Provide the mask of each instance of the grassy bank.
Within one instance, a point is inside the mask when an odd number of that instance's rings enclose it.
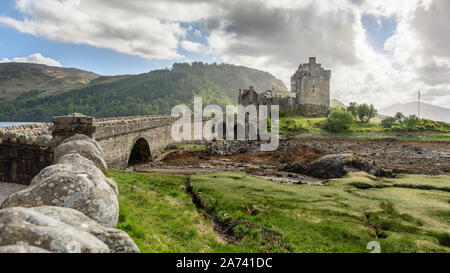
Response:
[[[119,187],[120,217],[118,227],[129,233],[143,252],[370,252],[365,248],[370,241],[380,242],[382,252],[450,252],[450,193],[446,190],[450,185],[450,178],[446,176],[432,176],[403,175],[393,179],[379,180],[369,175],[353,174],[341,179],[330,180],[325,186],[289,185],[278,184],[241,173],[208,174],[192,176],[190,182],[198,210],[194,204],[191,195],[186,192],[185,176],[141,174],[130,172],[110,171],[109,175],[117,181]]]
[[[120,193],[119,197],[120,211],[119,221],[117,228],[124,230],[132,237],[143,253],[165,252],[235,252],[240,250],[234,246],[226,243],[214,232],[212,222],[206,219],[198,213],[190,195],[186,193],[184,185],[185,177],[174,175],[156,175],[110,170],[107,174],[117,182]]]
[[[342,179],[331,180],[326,186],[318,187],[303,185],[284,185],[274,183],[240,173],[226,173],[222,174],[200,175],[191,179],[194,190],[205,205],[209,213],[215,215],[219,221],[230,226],[233,230],[237,245],[263,252],[367,252],[366,246],[371,241],[379,242],[383,252],[450,252],[450,226],[448,221],[450,213],[450,196],[447,191],[435,190],[412,189],[398,186],[404,184],[429,184],[445,188],[450,186],[450,177],[403,176],[397,179],[378,181],[374,177],[354,174]]]
[[[335,133],[324,130],[322,126],[326,119],[327,118],[310,118],[295,116],[286,117],[280,118],[280,133],[287,135],[287,134],[302,137],[332,138],[345,139],[373,140],[377,139],[392,138],[405,141],[450,141],[450,132],[400,132],[385,130],[380,123],[375,122],[371,122],[367,124],[360,124],[358,123],[352,124],[348,130],[341,132]]]

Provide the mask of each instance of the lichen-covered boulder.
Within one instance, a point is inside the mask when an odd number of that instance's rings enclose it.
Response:
[[[65,164],[84,165],[83,168],[89,169],[98,176],[101,177],[103,173],[88,159],[78,154],[68,154],[59,158],[56,162],[58,164]],[[116,195],[117,197],[118,195],[118,187],[115,181],[112,179],[105,177],[104,178],[104,179],[111,187],[114,191]],[[39,179],[35,179],[31,182],[31,186],[34,183],[38,183],[36,182],[41,180]]]
[[[27,245],[7,245],[5,246],[0,246],[0,253],[52,253],[49,251],[38,247]]]
[[[308,164],[292,164],[288,165],[283,169],[286,171],[298,173],[318,178],[330,179],[333,178],[340,178],[347,174],[349,171],[358,170],[366,172],[373,175],[379,174],[380,172],[376,163],[372,160],[360,158],[353,154],[332,154],[330,155],[326,155]]]
[[[100,147],[96,141],[89,137],[84,135],[75,135],[66,139],[55,149],[55,160],[58,161],[62,157],[68,154],[78,154],[88,159],[105,174],[107,170],[107,166],[102,156],[102,152]]]
[[[31,186],[23,190],[10,195],[0,206],[2,208],[19,206],[24,207],[33,207],[46,205],[72,208],[77,210],[106,227],[115,227],[117,223],[119,211],[119,207],[116,194],[110,184],[111,182],[104,176],[102,172],[96,170],[93,166],[80,164],[55,164],[44,169],[32,180]]]
[[[73,164],[71,163],[79,164],[90,165],[94,165],[94,163],[92,161],[85,157],[79,154],[74,153],[72,154],[66,154],[60,157],[56,160],[56,164]]]
[[[51,252],[70,253],[109,253],[108,246],[91,234],[87,232],[77,229],[55,219],[27,208],[18,207],[14,207],[0,210],[0,246],[21,245],[28,245],[37,247]]]
[[[89,233],[96,237],[107,245],[112,253],[138,253],[140,252],[133,240],[129,237],[127,233],[117,229],[104,227],[81,213],[73,209],[58,207],[41,206],[41,207],[30,208],[34,211],[40,213],[64,223],[75,228]]]

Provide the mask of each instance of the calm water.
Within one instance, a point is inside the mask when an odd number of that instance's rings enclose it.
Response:
[[[40,124],[36,122],[0,122],[0,127],[16,126],[17,125],[34,124]]]

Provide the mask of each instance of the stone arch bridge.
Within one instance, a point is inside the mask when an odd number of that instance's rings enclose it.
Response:
[[[141,116],[97,119],[76,113],[66,116],[54,117],[52,123],[33,125],[12,126],[0,129],[0,182],[4,182],[24,184],[29,184],[32,178],[44,168],[54,163],[54,148],[66,138],[76,134],[84,134],[96,139],[103,151],[103,156],[109,168],[125,168],[132,164],[149,161],[157,157],[169,145],[176,143],[171,136],[171,129],[174,122],[178,119],[170,116]],[[190,128],[194,128],[193,121]],[[202,120],[203,125],[206,120]]]

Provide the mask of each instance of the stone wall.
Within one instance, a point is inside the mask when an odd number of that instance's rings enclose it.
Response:
[[[53,163],[53,154],[52,139],[49,130],[50,124],[35,124],[27,125],[6,127],[0,129],[0,182],[12,183],[28,185],[34,176],[38,174],[43,169]]]
[[[0,253],[46,253],[50,252],[67,253],[138,253],[139,249],[131,238],[123,231],[115,229],[119,218],[118,188],[115,181],[105,176],[106,169],[101,150],[97,142],[85,134],[76,134],[65,139],[55,147],[55,164],[48,166],[33,178],[29,187],[11,194],[0,203]]]
[[[28,185],[33,177],[43,169],[54,162],[54,147],[56,147],[66,139],[76,134],[81,134],[95,139],[103,151],[103,157],[108,167],[113,168],[126,168],[133,148],[139,139],[143,139],[147,142],[150,150],[151,160],[156,157],[169,145],[175,143],[171,135],[172,124],[178,119],[170,116],[142,116],[96,119],[92,117],[88,117],[78,113],[74,113],[66,116],[54,117],[53,124],[32,125],[8,127],[0,130],[0,181]],[[195,126],[191,125],[192,131]],[[202,124],[207,121],[203,119]]]
[[[297,111],[295,112],[301,116],[310,117],[327,117],[330,113],[330,108],[329,108],[324,105],[307,104],[303,104],[299,106]]]
[[[34,176],[38,174],[42,169],[52,164],[53,162],[53,148],[44,148],[39,146],[7,143],[0,143],[0,182],[7,182],[28,185]]]
[[[95,138],[98,142],[104,152],[104,158],[109,168],[126,168],[128,165],[128,160],[132,150],[137,141],[142,138],[146,140],[150,148],[151,157],[154,158],[162,152],[166,147],[174,142],[171,136],[171,129],[172,123],[177,119],[167,116],[143,116],[139,117],[130,117],[117,119],[99,119],[97,122],[97,129],[95,134]]]

